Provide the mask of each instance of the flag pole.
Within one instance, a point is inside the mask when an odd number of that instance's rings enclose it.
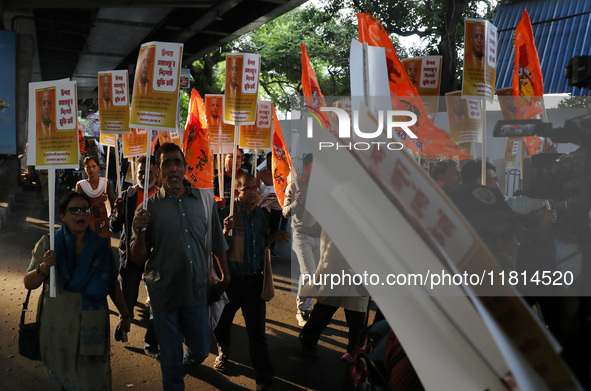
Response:
[[[486,186],[486,99],[481,100],[481,116],[482,120],[481,131],[482,136],[481,151],[481,184]]]
[[[118,140],[118,134],[115,134],[115,152],[116,166],[117,186],[117,193],[120,197],[122,193],[121,172],[119,155]]]
[[[300,190],[299,186],[297,182],[298,177],[297,170],[293,166],[293,162],[290,157],[290,172],[291,182],[294,183],[296,190]],[[299,147],[299,137],[294,137],[293,131],[292,133],[291,146],[291,150],[290,154],[292,157],[297,155]]]
[[[50,245],[50,249],[55,250],[54,241],[55,243],[55,168],[49,168],[48,171],[48,183],[49,205],[49,225]],[[55,299],[56,295],[56,273],[55,266],[50,266],[50,297]]]
[[[218,196],[222,199],[224,198],[223,167],[223,159],[222,136],[222,127],[221,122],[218,121],[218,178]]]
[[[257,163],[256,165],[258,158],[258,149],[255,149],[254,154],[254,164],[252,164],[252,170],[253,172],[252,174],[256,180],[257,176]]]
[[[235,187],[236,165],[236,152],[239,135],[239,127],[241,126],[237,123],[235,125],[233,145],[232,156],[233,156],[232,163],[233,161],[232,168],[231,188],[230,201],[230,210],[229,215],[233,217],[234,211],[234,199]],[[228,236],[232,236],[232,230],[230,230]]]
[[[104,178],[108,180],[108,171],[110,159],[110,147],[108,144],[107,147],[106,154],[107,154],[106,158],[106,162],[105,173]]]
[[[547,113],[544,101],[544,97],[543,94],[540,98],[542,111],[541,113],[542,115],[542,119],[544,123],[549,123]]]
[[[108,172],[110,160],[110,150],[111,146],[107,145],[106,154],[106,162],[105,173],[104,178],[106,179],[104,191],[108,199]],[[106,202],[105,204],[107,209],[107,214],[109,217],[111,213],[110,202]]]
[[[217,163],[218,169],[218,195],[222,200],[223,198],[223,190],[224,192],[223,185],[223,157],[222,148],[221,144],[219,144],[217,149],[218,153]]]
[[[369,51],[368,47],[369,47],[368,43],[363,43],[363,73],[364,95],[364,100],[365,104],[369,107],[369,68],[368,51]]]
[[[151,152],[152,130],[146,130],[147,134],[147,149],[145,169],[144,187],[143,198],[143,209],[146,210],[147,208],[147,203],[149,190],[150,172],[150,168]]]
[[[136,179],[136,174],[135,176],[136,168],[136,161],[134,157],[131,157],[130,167],[131,171],[131,177],[133,185],[135,185],[137,184]]]

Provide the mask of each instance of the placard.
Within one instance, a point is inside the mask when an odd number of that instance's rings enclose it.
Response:
[[[122,134],[123,148],[123,154],[124,158],[130,158],[135,156],[146,155],[147,153],[147,141],[148,135],[146,129],[138,129],[132,128],[132,134]]]
[[[402,61],[408,76],[419,94],[428,113],[435,114],[438,112],[441,74],[441,66],[442,56],[428,56],[422,57],[409,58]]]
[[[209,130],[209,137],[212,144],[222,143],[227,144],[233,144],[234,140],[234,125],[224,122],[223,115],[225,107],[225,96],[220,94],[205,94],[205,102],[206,124]],[[220,127],[221,129],[221,136],[220,133]]]
[[[27,164],[34,166],[38,169],[60,168],[61,169],[68,168],[79,169],[79,153],[77,111],[77,95],[76,82],[62,79],[57,81],[29,83],[28,153]]]
[[[481,112],[480,101],[473,99],[463,99],[461,95],[461,91],[446,93],[446,102],[451,136],[457,143],[474,142],[481,142],[482,117]]]
[[[159,131],[158,134],[160,139],[160,143],[161,145],[168,142],[173,143],[177,145],[181,148],[182,148],[182,140],[180,139],[180,135],[178,131],[171,132],[165,131]]]
[[[272,105],[271,101],[259,101],[257,107],[257,115],[255,125],[251,125],[241,126],[240,131],[239,142],[240,148],[257,149],[271,149],[272,123]]]
[[[181,70],[179,83],[180,87],[181,88],[185,89],[186,88],[190,88],[190,69],[186,68],[182,68]]]
[[[101,131],[99,143],[105,146],[115,147],[116,145],[116,138],[115,134],[111,134],[102,132]]]
[[[153,130],[175,131],[178,106],[179,78],[183,48],[183,44],[159,42],[151,42],[142,44],[138,58],[134,82],[133,96],[131,108],[130,127]]]
[[[497,28],[488,21],[480,19],[473,19],[465,18],[465,33],[464,64],[462,90],[462,97],[476,99],[485,99],[492,103],[495,88],[496,68],[497,38]]]
[[[260,68],[260,55],[256,54],[237,53],[226,55],[226,81],[224,117],[224,122],[236,125],[252,125],[255,121]]]
[[[129,104],[128,81],[128,74],[127,70],[98,72],[99,86],[98,90],[99,112],[99,117],[100,123],[99,128],[101,132],[116,133],[130,133],[129,122]]]

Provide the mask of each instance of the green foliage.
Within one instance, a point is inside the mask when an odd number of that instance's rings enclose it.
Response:
[[[290,96],[301,95],[301,53],[300,44],[304,42],[323,95],[344,95],[349,93],[349,74],[348,67],[350,41],[358,34],[351,15],[343,15],[338,18],[312,6],[306,6],[294,10],[262,26],[232,43],[233,51],[257,53],[261,55],[261,72],[260,83],[262,96],[273,101],[282,110],[288,110]]]
[[[588,96],[571,96],[566,98],[558,103],[557,107],[561,109],[572,108],[584,108],[591,109],[591,98]]]
[[[219,50],[217,50],[205,56],[199,60],[193,62],[190,72],[191,73],[190,88],[181,91],[180,95],[179,112],[179,126],[183,129],[186,122],[191,91],[194,88],[200,93],[202,97],[206,94],[218,94],[223,93],[223,89],[225,77],[225,58]]]
[[[179,128],[184,129],[185,124],[187,119],[188,111],[188,107],[190,99],[191,89],[184,89],[180,91],[179,98]]]
[[[206,94],[222,94],[224,82],[224,74],[220,74],[220,64],[225,62],[225,55],[219,49],[192,63],[191,76],[192,76],[191,87],[197,89],[202,96]]]

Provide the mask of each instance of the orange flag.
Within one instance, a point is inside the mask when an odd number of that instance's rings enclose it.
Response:
[[[185,127],[183,143],[187,165],[187,176],[190,182],[197,188],[213,188],[213,153],[210,146],[208,129],[204,126],[205,120],[203,102],[202,98],[197,91],[193,89],[191,94],[190,109]]]
[[[159,133],[156,133],[156,135],[153,139],[151,143],[151,149],[150,147],[151,154],[153,154],[155,150],[159,140]],[[147,131],[151,132],[153,131],[149,130]]]
[[[273,109],[273,130],[274,128],[272,147],[272,165],[273,181],[275,192],[279,203],[283,208],[286,188],[290,181],[290,176],[292,164],[290,156],[285,143],[274,106]]]
[[[528,155],[532,155],[536,154],[539,147],[542,143],[542,140],[536,136],[530,136],[526,137],[523,137],[523,141],[527,149],[528,153]]]
[[[542,72],[535,43],[530,19],[526,8],[523,12],[522,17],[516,28],[515,37],[515,64],[512,84],[514,96],[518,96],[518,118],[523,119],[529,119],[542,112],[540,100],[534,98],[543,96],[544,92]]]
[[[515,35],[515,64],[512,83],[513,94],[516,98],[517,114],[517,119],[531,119],[542,112],[541,99],[544,93],[542,72],[537,51],[535,44],[531,23],[528,12],[524,9],[521,19],[516,28]],[[536,153],[541,141],[538,137],[524,137],[524,141],[527,146],[529,154],[532,155]]]
[[[83,134],[81,125],[82,124],[78,123],[78,133],[79,149],[80,155],[84,155],[85,151],[85,138]]]
[[[317,109],[321,107],[326,107],[325,100],[320,90],[317,78],[311,64],[307,53],[305,44],[301,44],[301,53],[302,75],[301,79],[304,98],[307,106]]]
[[[193,114],[198,122],[199,122],[198,126],[205,128],[206,126],[205,109],[203,100],[198,92],[194,89],[192,89],[189,105],[188,111],[187,122],[185,126],[186,131],[188,125],[191,114]],[[194,140],[196,134],[185,131],[183,136],[182,147],[183,151],[187,152],[187,149]],[[194,131],[194,127],[189,129]]]
[[[417,123],[410,128],[418,137],[414,139],[408,138],[406,132],[396,132],[406,147],[422,157],[436,159],[465,159],[471,157],[456,144],[447,132],[434,126],[414,86],[408,77],[403,65],[397,56],[390,38],[380,22],[367,13],[357,13],[359,38],[362,43],[385,48],[390,91],[392,98],[393,109],[411,111],[417,115]]]

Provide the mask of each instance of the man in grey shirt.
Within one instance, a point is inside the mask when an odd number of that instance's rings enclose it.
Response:
[[[162,188],[149,199],[146,209],[139,208],[136,212],[131,247],[134,262],[145,267],[145,277],[154,313],[154,327],[161,349],[160,359],[164,391],[184,390],[183,359],[186,363],[199,364],[207,357],[211,336],[208,313],[208,299],[217,299],[228,286],[230,279],[226,257],[227,246],[217,214],[217,209],[210,189],[205,190],[193,188],[184,178],[186,171],[186,163],[181,149],[173,143],[164,143],[159,150]],[[211,251],[215,254],[222,275],[220,280],[210,287]],[[183,340],[188,348],[183,358]]]

